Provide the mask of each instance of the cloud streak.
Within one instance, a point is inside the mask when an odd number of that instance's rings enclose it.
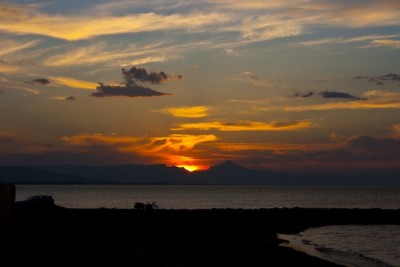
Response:
[[[138,5],[142,8],[131,10],[139,4],[124,3],[125,10],[118,7],[118,16],[112,14],[117,5],[111,4],[90,5],[86,13],[59,14],[55,15],[42,12],[39,5],[16,5],[8,4],[0,19],[0,30],[13,34],[31,34],[42,35],[72,41],[92,38],[96,36],[106,35],[161,31],[173,31],[180,30],[192,32],[239,33],[241,40],[254,41],[260,41],[293,36],[309,33],[311,28],[319,26],[353,28],[357,28],[400,25],[400,11],[399,4],[393,0],[369,1],[367,5],[362,1],[353,2],[349,3],[345,1],[327,2],[311,0],[300,0],[284,3],[277,1],[266,1],[251,0],[244,3],[228,0],[221,1],[205,0],[184,5],[186,13],[182,12],[182,4],[172,4],[168,2],[149,2]],[[114,7],[108,10],[106,5]],[[137,10],[145,10],[139,14]],[[86,14],[96,14],[91,16]]]
[[[224,122],[215,121],[211,122],[187,123],[181,124],[171,130],[200,130],[202,131],[215,130],[232,132],[235,131],[293,131],[304,130],[311,127],[312,123],[309,121],[274,121],[270,123],[251,121]]]
[[[363,35],[365,36],[361,36],[346,38],[342,37],[330,38],[320,39],[307,41],[299,42],[298,44],[305,46],[321,46],[325,45],[342,44],[356,43],[367,42],[368,40],[369,44],[376,42],[380,43],[379,42],[383,41],[387,38],[390,38],[399,37],[399,35]]]
[[[200,118],[209,116],[209,111],[208,107],[204,106],[190,106],[188,107],[174,107],[162,109],[161,112],[164,113],[169,114],[175,117],[188,118]]]
[[[0,56],[4,56],[8,55],[13,54],[22,50],[30,48],[36,46],[39,42],[40,41],[36,40],[25,42],[20,42],[12,40],[6,40],[2,39],[4,40],[0,40]]]
[[[365,92],[362,99],[359,101],[353,101],[339,102],[320,104],[309,105],[299,106],[289,106],[277,108],[278,109],[282,109],[285,111],[299,111],[297,112],[306,111],[319,111],[324,110],[347,109],[353,110],[360,109],[396,109],[400,108],[400,93],[394,92],[385,91],[377,90],[371,90]]]
[[[314,95],[314,93],[310,91],[311,92],[306,93],[302,92],[295,93],[293,96],[295,97],[306,98],[310,97]]]
[[[356,76],[355,79],[364,79],[368,81],[372,82],[379,85],[383,85],[385,81],[393,81],[400,82],[400,74],[397,74],[392,73],[388,74],[379,76]]]
[[[400,40],[386,39],[382,39],[380,40],[375,40],[371,41],[368,47],[387,47],[395,49],[400,49]]]
[[[20,12],[13,17],[7,17],[0,19],[0,30],[14,34],[31,34],[42,35],[72,41],[86,39],[101,35],[147,32],[155,31],[185,29],[199,29],[204,27],[222,23],[229,19],[226,14],[216,13],[210,13],[206,14],[198,13],[161,15],[152,12],[115,17],[107,15],[103,16],[87,16],[89,15],[80,16],[52,15],[32,10],[28,12]]]
[[[51,81],[58,85],[65,86],[72,88],[87,90],[95,90],[98,85],[98,84],[92,82],[80,80],[72,78],[66,77],[59,77],[53,76],[49,78]]]

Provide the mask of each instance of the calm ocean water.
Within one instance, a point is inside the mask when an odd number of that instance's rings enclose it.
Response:
[[[42,194],[53,196],[56,204],[68,208],[133,208],[134,202],[151,202],[155,201],[160,208],[171,209],[242,208],[252,209],[259,208],[291,208],[295,207],[308,208],[367,208],[400,209],[400,187],[361,187],[307,186],[187,186],[165,185],[17,185],[16,200],[23,200],[30,196]],[[332,226],[309,229],[299,235],[285,236],[281,235],[280,238],[290,240],[291,246],[313,255],[354,267],[400,266],[400,226],[356,226]]]
[[[285,207],[290,208],[294,207],[309,208],[369,208],[400,209],[400,187],[348,187],[320,186],[215,186],[139,185],[17,185],[16,200],[22,200],[30,196],[39,194],[52,195],[57,205],[69,208],[133,208],[134,202],[156,202],[160,208],[169,209],[197,209],[220,208],[280,208]]]

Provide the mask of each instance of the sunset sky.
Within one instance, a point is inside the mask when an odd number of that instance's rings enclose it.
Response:
[[[202,169],[229,159],[249,168],[270,170],[315,171],[400,168],[400,0],[259,0],[239,1],[235,0],[75,1],[0,1],[0,165],[38,165],[71,164],[107,165],[124,164],[163,164],[191,169]]]

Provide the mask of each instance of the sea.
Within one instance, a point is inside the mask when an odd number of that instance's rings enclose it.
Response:
[[[16,185],[16,201],[20,201],[34,195],[51,195],[57,205],[69,208],[87,209],[92,208],[108,208],[133,209],[135,202],[149,203],[154,202],[162,209],[189,209],[236,208],[248,209],[271,208],[361,208],[400,209],[400,187],[368,186],[262,186],[254,185],[250,186],[202,185]],[[312,255],[350,267],[365,267],[400,266],[400,225],[351,225],[333,226],[310,228],[296,235],[287,235],[279,234],[279,238],[288,241],[285,245]]]

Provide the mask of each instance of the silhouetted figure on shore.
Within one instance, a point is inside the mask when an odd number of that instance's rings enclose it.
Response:
[[[150,203],[146,203],[136,202],[134,206],[135,209],[140,210],[153,210],[158,209],[158,205],[155,204],[155,202]]]

